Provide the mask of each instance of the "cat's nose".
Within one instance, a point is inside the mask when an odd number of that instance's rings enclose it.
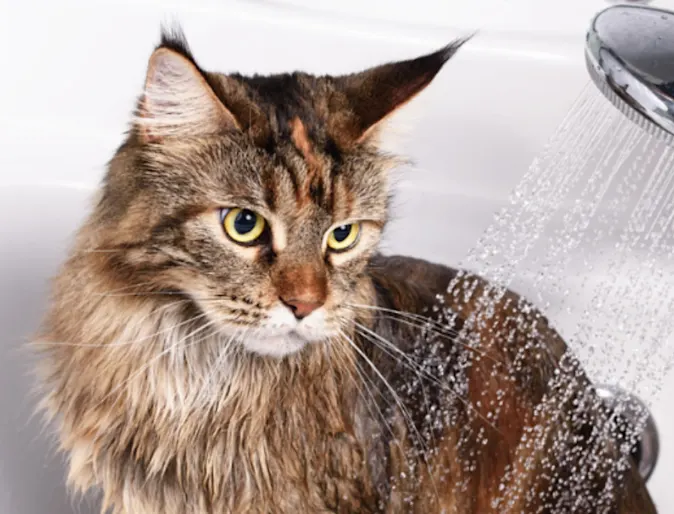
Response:
[[[300,320],[306,317],[314,311],[322,306],[324,302],[316,301],[304,301],[300,299],[289,299],[281,298],[281,301],[287,306],[288,306],[298,320]]]

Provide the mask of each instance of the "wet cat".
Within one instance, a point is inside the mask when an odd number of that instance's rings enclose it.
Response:
[[[378,147],[378,136],[388,117],[423,90],[466,40],[457,41],[429,55],[337,77],[301,73],[247,77],[201,70],[180,33],[166,32],[150,59],[145,83],[128,136],[112,159],[97,201],[55,283],[52,302],[35,347],[40,351],[44,406],[59,425],[61,446],[69,456],[69,483],[80,490],[101,489],[104,507],[123,514],[288,513],[389,513],[656,512],[640,478],[603,429],[609,419],[578,365],[545,319],[527,302],[472,275],[411,258],[381,256],[376,250],[389,208],[388,174],[397,161]]]

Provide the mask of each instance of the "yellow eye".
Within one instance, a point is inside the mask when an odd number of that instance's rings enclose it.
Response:
[[[358,241],[360,234],[360,223],[354,223],[340,226],[332,230],[328,236],[327,247],[334,251],[344,251],[354,246]]]
[[[238,208],[226,209],[222,211],[222,223],[225,231],[229,238],[240,244],[246,245],[254,243],[264,232],[266,223],[264,218],[251,210]]]

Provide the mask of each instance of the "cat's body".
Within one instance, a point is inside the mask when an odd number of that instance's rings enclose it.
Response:
[[[424,88],[460,44],[419,59],[339,78],[299,75],[248,79],[202,72],[179,40],[166,39],[153,56],[133,132],[112,161],[102,195],[55,284],[54,299],[39,341],[47,408],[59,420],[62,446],[70,455],[70,482],[81,489],[102,488],[104,504],[123,514],[445,513],[598,512],[646,514],[655,512],[642,482],[628,459],[623,470],[612,471],[618,455],[610,439],[592,432],[606,417],[562,341],[536,310],[509,292],[494,292],[478,278],[412,258],[378,256],[376,248],[388,205],[386,170],[392,159],[378,151],[374,139],[379,122]],[[492,309],[482,316],[484,294],[493,295]],[[435,315],[439,295],[445,304]]]

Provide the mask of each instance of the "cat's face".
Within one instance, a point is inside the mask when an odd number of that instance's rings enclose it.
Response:
[[[419,59],[385,66],[347,77],[315,77],[304,74],[249,78],[206,73],[198,67],[182,42],[166,37],[151,59],[146,84],[130,138],[113,159],[98,209],[99,233],[107,233],[105,247],[117,249],[109,259],[109,272],[132,287],[141,284],[155,291],[183,295],[194,303],[205,321],[231,342],[257,354],[281,357],[334,337],[351,321],[353,310],[368,299],[367,262],[377,247],[387,216],[389,158],[379,152],[374,141],[379,122],[425,87],[460,43]]]
[[[338,167],[325,156],[314,156],[324,162],[312,169],[292,144],[279,145],[272,156],[253,147],[242,138],[225,140],[217,137],[202,139],[198,147],[192,143],[168,142],[144,150],[145,158],[154,171],[145,173],[143,192],[136,194],[122,216],[122,224],[146,235],[142,243],[127,251],[124,259],[160,288],[186,293],[225,336],[233,338],[252,352],[280,356],[300,350],[305,344],[322,341],[339,333],[340,325],[346,323],[360,294],[358,290],[369,257],[376,248],[386,217],[387,198],[386,173],[373,153],[370,173],[362,173],[365,158],[345,156]]]

